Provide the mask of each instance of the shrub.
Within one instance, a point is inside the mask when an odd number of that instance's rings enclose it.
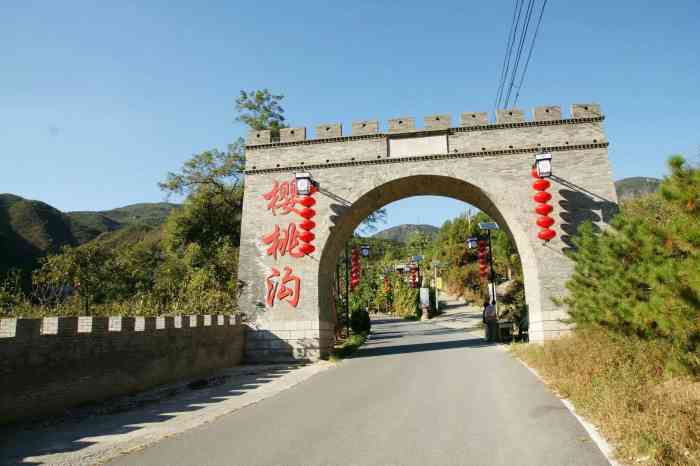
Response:
[[[419,296],[418,289],[410,288],[401,278],[394,280],[393,289],[393,313],[403,317],[411,317],[420,316]]]
[[[369,333],[371,327],[371,323],[369,313],[365,310],[357,310],[351,313],[350,322],[351,330],[357,334]]]

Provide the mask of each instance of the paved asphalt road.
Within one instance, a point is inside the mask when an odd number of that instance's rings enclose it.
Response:
[[[559,400],[549,392],[529,371],[502,349],[462,330],[441,327],[428,323],[393,321],[374,322],[372,338],[354,357],[342,362],[339,367],[322,373],[276,396],[220,418],[211,423],[164,440],[149,448],[119,458],[111,465],[251,465],[535,465],[539,466],[606,465],[607,461],[582,427]]]

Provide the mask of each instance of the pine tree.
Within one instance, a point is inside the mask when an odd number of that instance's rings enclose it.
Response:
[[[671,174],[663,181],[659,193],[627,203],[613,222],[613,229],[598,233],[590,223],[581,228],[576,242],[577,248],[575,273],[567,285],[570,294],[566,300],[572,320],[581,325],[597,325],[625,334],[634,334],[644,338],[661,338],[672,342],[695,364],[699,363],[700,332],[700,172],[686,163],[680,156],[674,156],[669,161]]]

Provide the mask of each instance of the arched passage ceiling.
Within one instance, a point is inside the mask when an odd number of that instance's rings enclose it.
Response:
[[[475,206],[483,211],[497,222],[502,229],[513,239],[507,224],[499,211],[481,189],[460,179],[445,176],[425,175],[419,175],[396,179],[376,187],[362,196],[350,206],[346,206],[337,220],[323,251],[321,261],[321,270],[325,269],[324,265],[327,261],[332,266],[346,243],[363,220],[373,212],[393,202],[414,196],[431,195],[453,198]]]

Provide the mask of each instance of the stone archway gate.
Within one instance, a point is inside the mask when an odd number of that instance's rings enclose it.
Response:
[[[414,117],[390,119],[387,132],[380,132],[378,121],[353,122],[351,135],[343,136],[340,123],[317,125],[315,139],[307,139],[306,128],[282,128],[278,142],[272,140],[270,131],[252,131],[248,137],[239,273],[242,286],[239,305],[250,321],[246,353],[249,360],[264,361],[323,358],[332,347],[334,336],[334,302],[331,292],[336,260],[353,231],[368,214],[392,201],[416,195],[444,195],[465,201],[492,215],[514,240],[522,261],[532,341],[556,338],[569,330],[562,320],[567,314],[552,301],[566,293],[564,285],[574,266],[565,253],[572,247],[571,238],[580,223],[589,219],[601,228],[608,223],[616,208],[617,199],[612,178],[600,106],[593,104],[572,105],[570,118],[563,118],[559,106],[535,107],[532,120],[526,120],[522,109],[498,110],[493,124],[486,113],[462,113],[459,126],[452,126],[450,114],[424,117],[424,128],[416,129]],[[536,153],[548,152],[553,154],[552,202],[558,237],[546,244],[537,238],[530,170]],[[320,185],[320,192],[315,194],[315,252],[303,256],[298,249],[299,204],[295,202],[293,184],[294,172],[309,172]]]

